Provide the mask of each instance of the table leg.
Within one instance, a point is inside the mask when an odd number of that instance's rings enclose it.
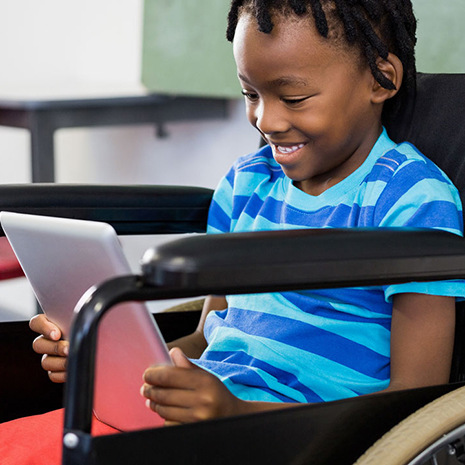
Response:
[[[45,114],[40,113],[31,115],[30,123],[31,145],[32,183],[55,182],[54,146],[54,132],[55,128],[51,125]]]

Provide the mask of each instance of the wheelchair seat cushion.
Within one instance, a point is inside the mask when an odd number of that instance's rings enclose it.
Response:
[[[2,465],[57,465],[61,463],[62,449],[61,445],[63,432],[64,409],[59,409],[44,414],[27,417],[0,424],[0,456]],[[94,416],[92,424],[92,435],[97,436],[119,433],[117,430],[99,421]]]

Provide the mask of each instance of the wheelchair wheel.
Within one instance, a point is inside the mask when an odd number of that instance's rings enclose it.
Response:
[[[360,457],[354,465],[418,465],[422,464],[435,465],[443,464],[452,465],[465,463],[465,386],[439,398],[415,412],[393,428],[381,438]]]

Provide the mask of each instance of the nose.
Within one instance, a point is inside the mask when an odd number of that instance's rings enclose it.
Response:
[[[279,103],[267,102],[261,100],[254,109],[254,124],[256,127],[262,134],[269,135],[277,133],[286,132],[290,126],[286,113]]]

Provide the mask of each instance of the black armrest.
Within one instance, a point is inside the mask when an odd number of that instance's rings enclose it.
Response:
[[[207,216],[213,190],[197,187],[159,186],[133,186],[47,184],[25,184],[0,186],[0,211],[5,210],[24,213],[64,217],[107,222],[113,226],[119,234],[136,234],[201,232],[205,231]]]
[[[385,229],[319,229],[209,235],[183,238],[150,250],[144,255],[142,268],[145,282],[152,285],[171,287],[181,290],[198,289],[200,295],[207,293],[241,293],[280,290],[321,288],[389,284],[410,281],[420,281],[465,278],[465,239],[445,231]]]

